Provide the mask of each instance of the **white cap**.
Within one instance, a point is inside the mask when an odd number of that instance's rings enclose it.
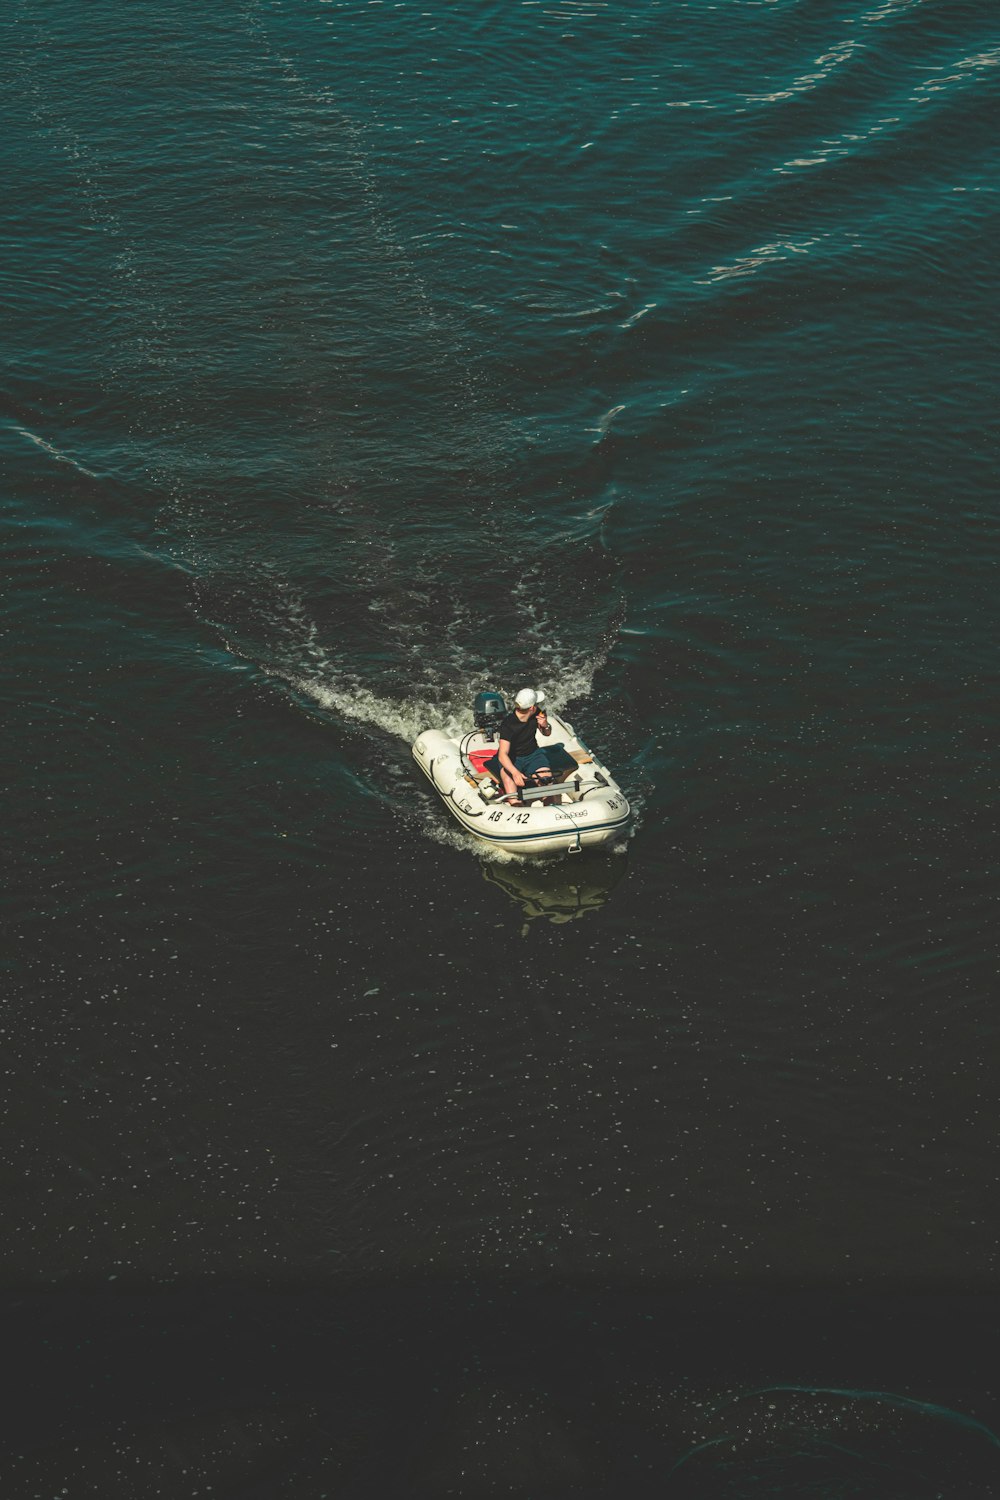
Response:
[[[536,704],[539,708],[546,702],[546,696],[544,692],[536,692]]]
[[[529,688],[524,688],[517,693],[515,700],[516,706],[521,709],[527,709],[535,706],[537,701],[537,696],[534,690]]]

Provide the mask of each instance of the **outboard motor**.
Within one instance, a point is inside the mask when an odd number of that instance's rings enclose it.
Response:
[[[492,690],[485,690],[476,696],[473,709],[474,725],[483,731],[489,741],[493,739],[501,723],[508,713],[503,696]]]

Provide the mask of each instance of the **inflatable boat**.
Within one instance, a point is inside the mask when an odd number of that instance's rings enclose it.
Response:
[[[609,771],[578,737],[571,725],[549,710],[547,717],[553,733],[538,744],[546,752],[554,776],[551,782],[536,787],[526,786],[521,794],[523,805],[509,805],[500,780],[498,728],[508,712],[502,695],[488,690],[476,696],[472,730],[457,739],[437,729],[423,730],[412,747],[412,755],[457,822],[474,838],[506,852],[524,856],[579,852],[585,848],[609,844],[620,838],[632,817],[629,802]]]

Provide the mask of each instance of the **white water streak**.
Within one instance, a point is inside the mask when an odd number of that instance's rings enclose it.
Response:
[[[15,424],[11,424],[16,432],[28,440],[57,461],[67,464],[87,477],[97,479],[99,476],[70,455],[62,451],[46,440],[25,427]]]

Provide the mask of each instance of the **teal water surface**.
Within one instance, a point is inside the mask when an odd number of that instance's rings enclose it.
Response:
[[[273,1336],[270,1296],[330,1299],[372,1386],[333,1460],[309,1385],[306,1453],[280,1482],[309,1495],[335,1470],[344,1494],[488,1493],[613,1493],[668,1482],[678,1494],[790,1492],[826,1463],[831,1494],[876,1493],[874,1475],[923,1448],[921,1485],[989,1484],[990,1442],[941,1412],[999,1425],[983,1364],[957,1369],[942,1345],[986,1338],[996,1316],[996,642],[998,626],[996,231],[1000,33],[990,7],[953,0],[545,0],[514,5],[247,0],[216,6],[13,0],[0,19],[6,161],[3,405],[8,763],[12,770],[5,957],[7,1290],[73,1309],[50,1335],[70,1347],[139,1305],[136,1365],[154,1367],[168,1298],[221,1298]],[[413,770],[408,747],[422,727],[467,725],[475,692],[537,683],[615,770],[638,814],[624,850],[538,865],[478,857]],[[443,1454],[481,1445],[485,1467],[466,1482],[410,1434],[406,1483],[379,1459],[375,1358],[337,1299],[365,1298],[373,1348],[400,1325],[419,1348],[436,1320],[420,1301],[375,1305],[417,1284],[449,1306],[438,1365],[411,1353],[412,1387],[445,1388],[478,1349],[487,1375],[428,1417]],[[631,1328],[595,1297],[676,1298],[716,1331],[708,1368],[620,1349],[603,1385],[569,1371],[579,1327]],[[69,1387],[57,1420],[38,1379],[24,1403],[40,1430],[23,1484],[56,1478],[81,1430],[111,1494],[105,1434],[117,1408],[172,1432],[182,1382],[94,1404]],[[519,1365],[482,1309],[544,1289],[580,1300]],[[265,1368],[233,1404],[258,1412],[261,1465],[295,1449]],[[772,1346],[756,1297],[806,1299],[778,1323],[817,1334]],[[771,1418],[754,1390],[840,1392],[820,1421],[799,1396]],[[223,1447],[204,1387],[206,1478],[224,1482]],[[743,1401],[735,1459],[720,1448],[727,1400]],[[592,1451],[580,1413],[597,1401],[610,1426]],[[403,1378],[378,1420],[391,1429],[409,1403]],[[926,1358],[894,1356],[924,1316]],[[258,1368],[218,1333],[225,1369]]]

